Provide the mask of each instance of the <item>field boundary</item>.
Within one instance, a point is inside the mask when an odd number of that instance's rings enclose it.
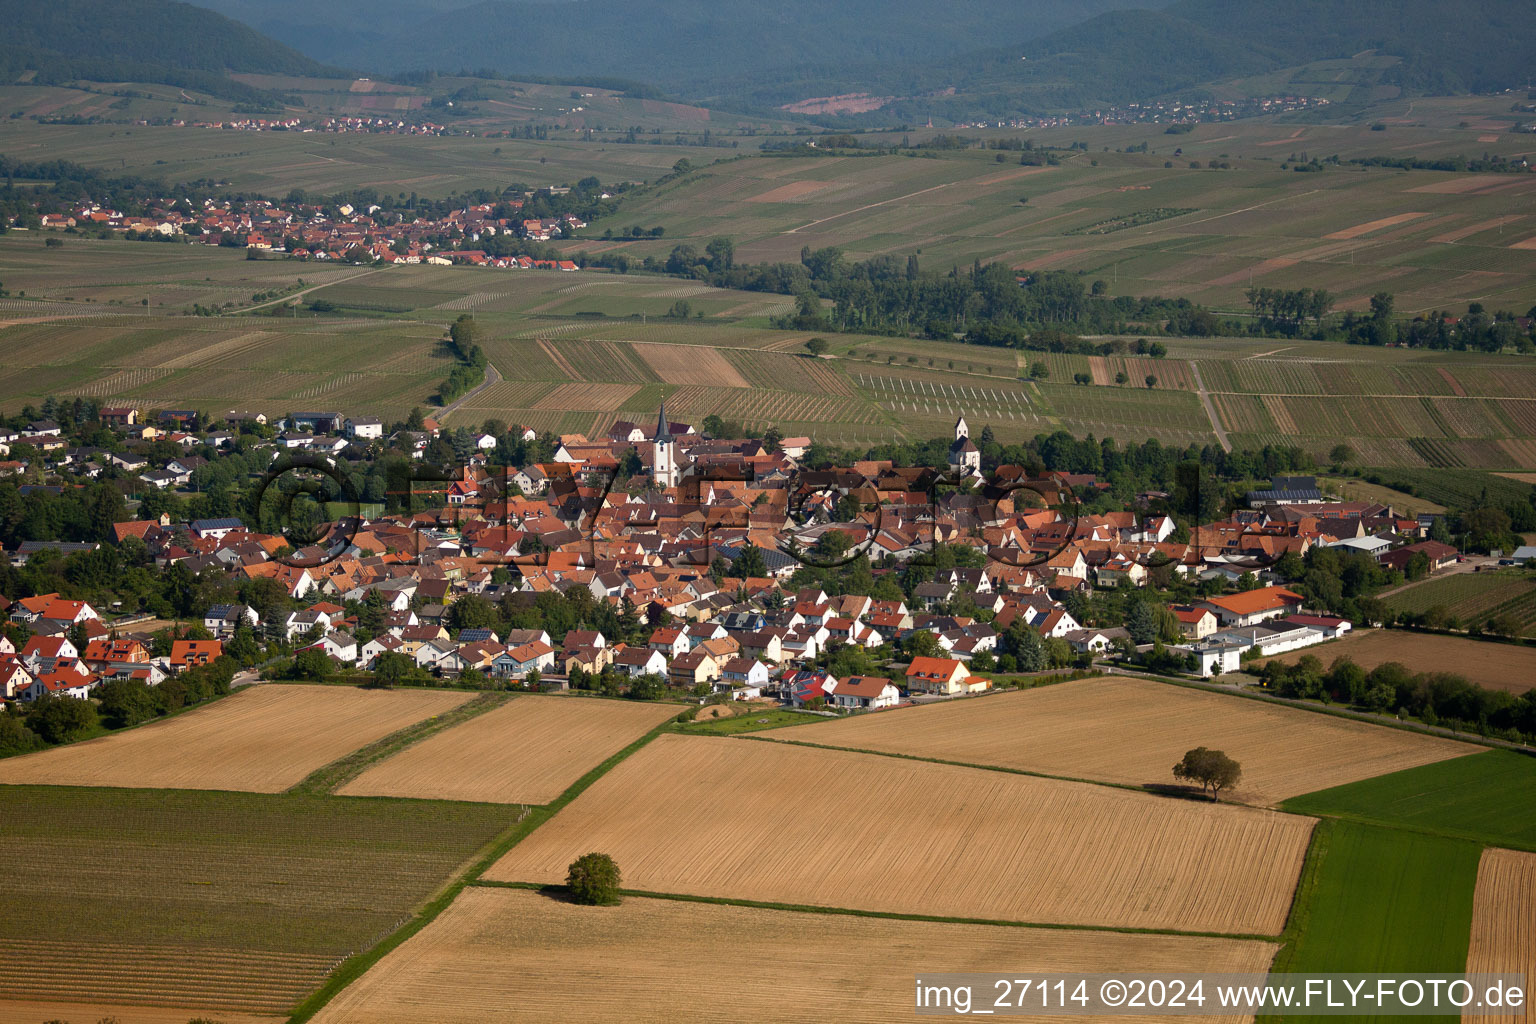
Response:
[[[1165,792],[1139,785],[1061,775],[1007,766],[981,764],[906,753],[833,745],[797,740],[778,740],[758,734],[787,726],[782,726],[751,733],[723,734],[725,738],[754,740],[826,750],[930,763],[1073,783],[1078,783],[1178,799],[1199,799],[1209,803],[1192,788],[1187,798],[1175,792]],[[1251,805],[1230,803],[1226,806],[1245,807]]]
[[[319,795],[330,795],[359,776],[370,767],[437,733],[453,727],[503,705],[513,698],[509,693],[486,692],[445,713],[416,722],[369,744],[317,769],[285,792]]]
[[[1336,827],[1337,819],[1320,817],[1314,827],[1311,841],[1308,846],[1292,899],[1290,914],[1280,936],[1281,944],[1271,965],[1271,973],[1285,973],[1293,956],[1297,937],[1305,933],[1310,922],[1313,896],[1319,883],[1321,864],[1325,857]]]
[[[778,902],[621,888],[620,894],[630,897],[798,913],[935,923],[1079,932],[1194,937],[1276,943],[1277,935],[1175,930],[1171,929],[1052,923],[997,919],[941,916]],[[566,886],[540,883],[478,879],[468,884],[475,887],[516,889],[558,895],[566,893]]]
[[[447,882],[441,890],[412,917],[374,946],[344,962],[320,988],[299,1004],[290,1017],[289,1024],[303,1024],[311,1019],[334,997],[378,963],[381,959],[434,921],[468,885],[478,883],[481,875],[520,842],[621,762],[660,735],[667,723],[663,722],[586,773],[550,804],[529,808],[505,831],[488,845],[466,870]]]

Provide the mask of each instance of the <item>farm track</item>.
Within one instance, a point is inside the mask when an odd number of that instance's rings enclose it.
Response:
[[[247,314],[274,305],[296,299],[315,291],[334,286],[341,283],[357,279],[380,272],[376,269],[368,269],[360,272],[313,285],[291,293],[237,310],[231,310],[232,314],[239,315]]]
[[[1197,393],[1209,419],[1214,433],[1219,443],[1225,452],[1232,452],[1232,445],[1220,420],[1210,393],[1204,387],[1197,360],[1189,360]]]

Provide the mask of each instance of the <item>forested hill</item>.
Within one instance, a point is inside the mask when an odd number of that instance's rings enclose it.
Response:
[[[1213,39],[1225,45],[1204,75],[1207,81],[1250,70],[1285,67],[1372,50],[1405,58],[1398,74],[1404,86],[1430,92],[1490,91],[1522,83],[1536,66],[1536,5],[1526,0],[1289,0],[1281,5],[1268,0],[1177,0],[1157,15],[1135,19],[1137,34],[1126,33],[1128,19],[1118,13],[1098,16],[1042,41],[1042,52],[1096,54],[1106,61],[1136,64],[1151,69],[1164,60],[1184,64],[1176,41],[1187,32],[1202,49]]]
[[[952,0],[936,5],[927,0],[571,0],[553,3],[531,0],[490,0],[405,26],[392,38],[337,52],[330,59],[373,68],[492,69],[502,72],[569,76],[614,75],[652,83],[668,91],[702,100],[754,93],[808,77],[859,89],[858,76],[839,75],[839,69],[875,63],[896,74],[905,66],[973,50],[991,40],[1031,40],[1101,12],[1118,8],[1160,5],[1168,0]],[[799,99],[795,89],[773,93]]]
[[[241,99],[261,99],[259,92],[225,78],[226,71],[294,75],[325,75],[330,72],[320,63],[240,23],[209,10],[173,0],[0,0],[0,72],[8,81],[23,71],[36,71],[35,82],[46,83],[82,78],[98,81],[160,82]]]
[[[879,111],[880,119],[912,122],[932,115],[955,120],[1091,108],[1177,95],[1194,99],[1207,85],[1370,51],[1402,58],[1395,66],[1381,70],[1376,81],[1421,94],[1484,92],[1523,86],[1536,74],[1536,5],[1526,0],[1298,0],[1280,5],[1269,0],[1177,0],[1164,8],[1108,11],[1033,41],[992,47],[897,69],[851,64],[846,73],[863,77],[865,91],[902,97]]]
[[[1149,99],[1233,78],[1374,50],[1404,58],[1381,79],[1419,93],[1486,91],[1524,84],[1536,69],[1536,3],[1525,0],[1135,0],[961,0],[935,7],[924,0],[777,0],[492,0],[450,11],[434,0],[437,11],[421,23],[325,55],[382,73],[402,68],[467,69],[573,76],[602,73],[648,82],[689,101],[766,108],[814,96],[854,92],[903,97],[876,116],[907,120],[934,113],[960,119],[1071,109]],[[301,0],[259,0],[267,12]],[[228,8],[257,0],[201,0]],[[373,20],[368,31],[386,33],[393,27]]]

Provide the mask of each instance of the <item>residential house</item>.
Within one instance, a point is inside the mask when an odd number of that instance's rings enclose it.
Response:
[[[833,702],[838,708],[853,709],[875,709],[895,706],[900,700],[899,690],[888,678],[865,676],[851,676],[838,682],[833,690]]]
[[[523,680],[532,671],[538,671],[541,675],[553,669],[556,661],[554,649],[547,643],[535,640],[509,649],[496,656],[492,664],[492,671],[495,675]]]
[[[1182,636],[1192,640],[1201,640],[1215,632],[1218,624],[1216,614],[1206,607],[1191,607],[1175,606],[1170,610],[1178,622]]]
[[[712,656],[702,651],[683,654],[671,660],[669,671],[669,678],[672,685],[690,689],[701,683],[708,683],[719,677],[721,673],[719,665]]]
[[[990,687],[990,680],[972,677],[966,665],[957,659],[951,659],[921,656],[914,659],[908,668],[906,675],[908,689],[914,692],[950,696],[961,694],[981,692]]]
[[[190,667],[207,665],[221,656],[223,644],[220,640],[175,640],[172,644],[172,649],[169,661],[170,670],[178,673]]]

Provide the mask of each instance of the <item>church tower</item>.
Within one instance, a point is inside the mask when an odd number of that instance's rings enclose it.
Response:
[[[954,430],[955,436],[949,451],[949,464],[952,471],[975,477],[981,477],[981,454],[978,447],[969,437],[969,428],[963,415],[957,420]]]
[[[676,486],[679,478],[675,441],[671,433],[663,402],[659,412],[657,428],[651,439],[653,444],[652,476],[656,486],[664,488]]]

